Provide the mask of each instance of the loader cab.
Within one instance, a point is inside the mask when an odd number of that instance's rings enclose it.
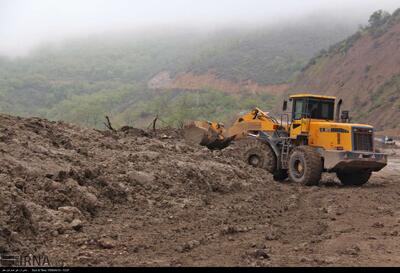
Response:
[[[314,95],[310,94],[301,94],[297,95],[294,95],[289,98],[289,102],[291,103],[291,112],[290,137],[293,139],[300,139],[304,137],[304,141],[306,141],[306,137],[310,129],[310,123],[312,120],[323,121],[334,121],[335,107],[335,97]]]
[[[292,103],[292,121],[304,119],[315,119],[320,120],[333,121],[334,119],[335,97],[322,96],[310,95],[304,94],[306,95],[299,95],[291,96],[290,100]]]

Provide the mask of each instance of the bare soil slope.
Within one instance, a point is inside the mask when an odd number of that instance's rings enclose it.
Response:
[[[148,87],[151,89],[173,89],[193,91],[204,90],[215,90],[230,94],[244,93],[255,94],[264,94],[279,95],[288,90],[289,84],[275,84],[265,85],[259,84],[251,80],[241,81],[231,81],[218,76],[210,72],[204,74],[198,75],[191,73],[179,73],[172,79],[168,71],[163,71],[152,78],[148,83]]]
[[[345,41],[339,51],[326,53],[316,58],[299,77],[297,82],[289,89],[293,92],[306,90],[339,96],[345,100],[345,108],[352,111],[352,115],[359,121],[371,123],[380,130],[389,129],[399,129],[400,125],[394,117],[400,115],[400,21],[379,35],[369,32],[362,33],[357,39]]]
[[[0,114],[0,252],[12,254],[46,254],[51,259],[62,260],[67,265],[173,266],[186,265],[246,266],[343,265],[400,265],[400,190],[398,186],[398,171],[389,171],[373,177],[371,183],[362,188],[343,187],[332,177],[326,176],[321,186],[311,188],[289,183],[275,183],[267,172],[249,167],[235,157],[234,146],[222,152],[212,152],[206,149],[186,145],[177,130],[164,130],[153,133],[126,127],[114,133],[87,129],[60,122],[51,122],[35,118],[23,119]]]

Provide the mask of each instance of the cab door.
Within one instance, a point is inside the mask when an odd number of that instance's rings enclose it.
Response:
[[[310,124],[310,120],[307,116],[306,110],[307,108],[307,99],[305,98],[301,98],[297,99],[293,99],[292,113],[292,123],[290,127],[290,138],[295,139],[297,139],[297,136],[302,135],[307,135],[309,131]]]

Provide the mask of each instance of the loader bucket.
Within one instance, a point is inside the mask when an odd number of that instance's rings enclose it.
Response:
[[[209,142],[208,135],[208,128],[206,128],[195,122],[192,123],[184,127],[184,137],[187,143],[198,145],[206,146]]]
[[[212,150],[219,149],[223,149],[230,145],[233,138],[224,138],[224,136],[217,131],[213,129],[211,125],[207,122],[203,121],[194,121],[184,126],[184,137],[187,143],[204,146]]]

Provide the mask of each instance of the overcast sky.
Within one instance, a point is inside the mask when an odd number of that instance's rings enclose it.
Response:
[[[257,23],[271,24],[319,14],[327,14],[336,18],[353,18],[363,24],[368,19],[368,15],[378,9],[384,9],[390,11],[400,7],[400,0],[0,0],[0,54],[21,54],[42,42],[49,42],[80,35],[85,35],[113,30],[138,29],[145,27],[174,26],[202,26],[213,29],[231,24],[239,25]]]

